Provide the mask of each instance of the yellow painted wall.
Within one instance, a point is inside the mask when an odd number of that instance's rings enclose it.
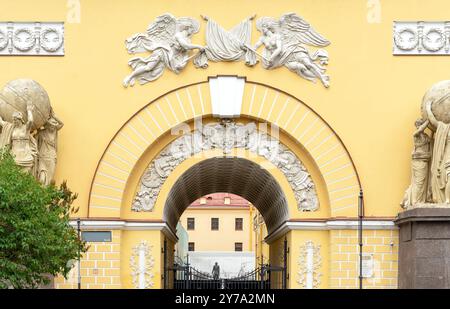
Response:
[[[123,271],[123,267],[121,264],[121,246],[124,233],[115,229],[112,233],[112,242],[96,242],[88,243],[89,249],[82,257],[81,262],[81,289],[90,289],[121,288],[123,287],[121,279],[121,268]],[[61,276],[55,277],[55,288],[67,288],[76,289],[78,282],[78,263],[76,262],[74,267],[69,274],[67,280]]]
[[[353,0],[311,1],[286,0],[281,3],[267,0],[255,1],[163,1],[132,0],[128,1],[81,0],[80,23],[65,23],[65,57],[0,57],[1,84],[18,77],[29,77],[37,80],[47,89],[56,112],[66,124],[60,135],[59,160],[57,182],[67,179],[71,188],[79,194],[80,215],[86,215],[88,193],[96,165],[104,149],[118,128],[134,113],[146,103],[166,92],[182,85],[205,80],[208,76],[218,74],[237,74],[246,76],[250,80],[264,82],[295,95],[306,102],[328,121],[343,139],[354,159],[362,178],[368,215],[393,216],[400,210],[398,204],[409,179],[409,158],[414,121],[419,115],[419,104],[424,91],[436,81],[448,78],[449,65],[446,57],[392,57],[392,20],[445,20],[450,4],[447,0],[429,0],[425,6],[420,0],[381,1],[381,23],[368,23],[367,1]],[[288,11],[298,12],[333,43],[328,48],[330,56],[329,73],[331,77],[331,87],[327,89],[304,80],[283,68],[269,72],[259,67],[248,68],[242,63],[211,63],[207,70],[197,70],[190,63],[179,76],[167,71],[157,82],[128,89],[122,88],[121,81],[130,71],[126,63],[130,57],[123,46],[124,39],[137,32],[144,31],[149,23],[160,13],[170,12],[178,16],[191,16],[199,18],[199,14],[207,14],[225,27],[231,27],[254,12],[259,16],[277,16]],[[34,0],[2,1],[7,9],[0,10],[0,20],[22,21],[27,20],[65,21],[71,12],[64,0],[42,0],[37,7]],[[194,42],[203,44],[205,26],[202,22],[201,32],[194,37]],[[253,40],[258,36],[255,28]]]
[[[420,101],[425,91],[435,82],[448,78],[450,66],[447,57],[392,56],[392,21],[397,20],[447,20],[450,3],[446,0],[429,0],[426,4],[418,0],[381,1],[381,23],[370,23],[368,17],[371,12],[364,0],[286,0],[282,2],[266,0],[250,1],[219,1],[183,0],[164,1],[132,0],[126,1],[80,0],[80,22],[74,23],[67,18],[74,15],[74,8],[67,5],[70,1],[54,0],[40,0],[38,5],[32,0],[1,1],[0,21],[65,21],[65,57],[0,57],[0,86],[13,79],[27,77],[37,80],[48,91],[55,113],[66,123],[59,136],[57,183],[67,179],[69,188],[80,195],[74,204],[81,209],[76,216],[87,217],[89,192],[98,162],[114,135],[124,123],[149,102],[174,89],[189,84],[206,81],[207,77],[222,74],[246,76],[248,80],[270,85],[301,99],[323,117],[340,136],[355,162],[364,189],[366,216],[393,217],[400,211],[399,203],[410,178],[410,156],[414,121],[419,115]],[[200,19],[200,14],[206,14],[226,28],[230,28],[255,12],[258,16],[277,16],[290,11],[299,13],[332,43],[327,49],[330,55],[328,73],[331,77],[331,87],[327,89],[304,80],[284,68],[268,71],[259,66],[250,69],[242,63],[211,63],[207,70],[195,69],[191,63],[178,76],[167,70],[159,80],[149,84],[126,89],[121,86],[122,79],[131,72],[127,64],[130,57],[124,48],[124,40],[135,33],[144,31],[157,15],[168,12],[178,16],[191,16]],[[155,252],[162,246],[160,231],[114,231],[114,242],[110,247],[92,246],[82,269],[93,286],[132,288],[129,262],[131,247],[144,238],[153,244]],[[354,264],[344,264],[356,254],[354,243],[355,231],[330,231],[328,237],[330,256],[329,287],[355,287]],[[386,247],[385,241],[396,241],[396,231],[367,231],[367,250],[378,254],[383,281],[367,280],[367,285],[375,287],[396,287],[396,250]],[[108,279],[90,278],[89,269],[97,262],[104,262],[107,254],[120,254],[121,284],[114,281],[113,269]],[[125,217],[131,219],[159,219],[163,208],[158,208],[155,214],[132,214],[128,208],[120,208],[121,192],[114,199],[119,212],[98,212],[106,217]],[[129,180],[134,186],[127,187],[124,203],[129,206],[140,175],[132,174]],[[155,254],[155,287],[161,287],[161,255]],[[162,142],[146,152],[146,160],[151,160],[171,138],[163,136]],[[116,162],[121,168],[142,172],[148,162],[141,160],[137,166],[128,167],[122,163]],[[200,33],[193,37],[194,43],[204,44],[205,23],[201,22]],[[165,132],[149,121],[150,129],[159,137]],[[315,175],[313,163],[305,156],[305,164],[311,163],[311,172],[319,183],[321,175]],[[315,232],[310,235],[325,243],[324,232]],[[104,267],[117,268],[117,259],[112,257]],[[152,105],[149,109],[160,122],[162,114]],[[304,241],[297,233],[292,233],[289,242]],[[170,122],[174,124],[183,111],[178,109]],[[72,284],[58,278],[57,283],[62,287],[68,287]],[[326,207],[321,210],[320,217],[327,217],[330,213]],[[310,219],[320,214],[296,214]],[[322,192],[324,206],[328,204],[326,192]],[[253,38],[254,43],[259,35],[254,27]],[[120,242],[120,253],[100,250],[116,250]],[[207,115],[209,98],[204,98]],[[194,114],[200,114],[200,108],[196,104]],[[193,93],[193,101],[199,101],[198,95]],[[203,84],[200,88],[207,93],[207,85]],[[293,142],[286,139],[289,146],[296,147]],[[104,254],[105,258],[97,259],[97,254]],[[268,105],[261,112],[267,115]],[[246,98],[250,95],[246,88]]]
[[[398,230],[372,230],[363,232],[363,253],[373,254],[373,276],[369,278],[363,278],[363,288],[397,288],[398,264]],[[329,274],[329,288],[358,288],[358,264],[358,249],[358,236],[356,230],[337,230],[329,232],[330,269]]]
[[[250,237],[250,226],[251,218],[249,209],[228,209],[224,208],[218,209],[194,209],[188,208],[183,214],[179,220],[188,233],[189,237],[189,242],[195,242],[195,251],[235,251],[235,242],[243,242],[243,251],[253,251],[253,248]],[[235,218],[243,218],[243,230],[239,231],[235,231]],[[195,218],[195,230],[187,230],[187,218]],[[211,218],[219,218],[219,230],[211,230]],[[207,208],[212,206],[203,206]]]

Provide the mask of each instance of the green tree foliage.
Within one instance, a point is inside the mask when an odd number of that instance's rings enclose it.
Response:
[[[71,206],[77,196],[68,189],[65,182],[58,187],[54,185],[42,186],[32,175],[23,172],[15,163],[11,154],[3,151],[0,155],[0,288],[34,288],[49,282],[48,275],[55,276],[62,273],[66,278],[70,268],[70,260],[77,259],[80,253],[86,252],[86,244],[78,238],[77,231],[69,225],[69,215],[79,211]]]

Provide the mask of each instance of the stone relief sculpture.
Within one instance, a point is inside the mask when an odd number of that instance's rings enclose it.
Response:
[[[201,16],[207,21],[206,32],[206,48],[194,58],[194,63],[196,67],[205,68],[208,66],[208,59],[214,62],[225,61],[234,61],[245,60],[246,65],[251,66],[255,65],[257,61],[255,52],[249,48],[251,42],[251,30],[252,25],[251,21],[256,17],[252,16],[244,20],[232,29],[228,31],[223,28],[210,18],[206,16]],[[246,45],[248,48],[244,48]]]
[[[0,149],[5,147],[13,154],[16,164],[23,168],[23,170],[32,174],[46,186],[53,180],[56,165],[57,135],[57,131],[64,125],[56,116],[51,107],[47,93],[37,82],[27,79],[18,79],[10,82],[0,91]]]
[[[19,55],[48,56],[48,55],[57,56],[64,56],[64,22],[0,22],[0,55],[8,56]]]
[[[281,170],[286,177],[295,195],[299,211],[315,211],[320,207],[314,184],[309,173],[294,153],[289,150],[277,140],[262,132],[257,131],[256,123],[238,124],[230,120],[225,120],[220,123],[212,123],[204,125],[199,129],[178,138],[161,151],[146,170],[141,178],[138,190],[132,204],[132,210],[137,212],[153,210],[158,195],[164,182],[173,170],[186,159],[204,150],[219,149],[226,155],[231,152],[233,148],[243,148],[264,157]]]
[[[178,74],[186,65],[191,58],[188,51],[195,49],[203,51],[204,47],[190,43],[191,36],[199,31],[199,24],[197,20],[187,17],[176,18],[172,15],[167,13],[157,17],[155,21],[149,25],[146,32],[136,34],[129,38],[125,42],[128,53],[133,54],[141,52],[151,52],[151,55],[147,57],[135,57],[129,60],[128,64],[134,70],[131,74],[125,78],[123,83],[125,87],[134,85],[136,78],[142,84],[155,80],[161,76],[166,68]]]
[[[214,62],[225,61],[237,61],[244,60],[246,65],[255,66],[258,62],[257,56],[262,59],[262,66],[266,69],[273,69],[285,66],[291,71],[308,80],[315,82],[318,78],[325,87],[329,87],[329,77],[324,66],[328,64],[328,52],[321,48],[311,52],[306,46],[321,47],[329,46],[330,42],[312,28],[310,24],[297,14],[293,13],[283,14],[280,19],[269,17],[261,17],[256,23],[257,29],[261,32],[261,36],[255,45],[251,47],[251,32],[253,16],[247,18],[230,30],[226,30],[208,16],[201,16],[206,22],[206,47],[190,43],[191,36],[198,32],[200,26],[197,20],[188,17],[176,18],[172,14],[166,13],[157,17],[155,21],[149,26],[146,32],[136,34],[125,41],[126,47],[129,53],[152,52],[149,57],[137,57],[130,59],[128,64],[134,71],[124,79],[123,84],[126,87],[134,85],[136,78],[142,84],[155,80],[160,77],[166,67],[177,74],[185,67],[192,57],[196,68],[207,68],[209,60]],[[256,50],[264,44],[264,52],[260,55]],[[195,49],[200,50],[197,54],[190,56],[189,51]]]
[[[309,23],[295,13],[289,13],[284,15],[278,20],[271,17],[263,17],[258,20],[256,24],[257,28],[261,33],[261,37],[255,45],[254,50],[258,49],[263,44],[265,48],[262,57],[263,67],[267,69],[274,69],[285,65],[290,70],[307,80],[314,81],[318,78],[325,87],[329,87],[329,76],[325,74],[326,69],[322,66],[328,64],[328,55],[327,51],[323,49],[319,49],[313,54],[304,46],[305,44],[317,47],[323,47],[328,46],[330,42],[313,29]]]
[[[317,288],[320,286],[322,273],[320,271],[322,264],[322,260],[320,252],[320,245],[315,245],[311,240],[307,240],[305,244],[300,247],[300,253],[298,262],[299,268],[297,281],[301,287],[309,289]]]
[[[450,21],[440,21],[442,22],[430,21],[426,22],[422,21],[413,22],[409,21],[405,22],[398,21],[394,22],[393,37],[393,55],[450,55]]]
[[[411,183],[400,206],[405,208],[418,207],[450,207],[450,80],[437,83],[425,94],[422,104],[422,118],[416,122],[417,129],[414,134],[414,148],[412,156],[412,170]],[[429,128],[432,134],[431,136],[424,132],[426,128]]]
[[[146,289],[154,287],[153,277],[154,278],[153,270],[154,264],[154,259],[151,254],[151,250],[152,246],[145,241],[141,241],[141,242],[132,248],[132,253],[130,259],[130,265],[133,285],[138,289]]]

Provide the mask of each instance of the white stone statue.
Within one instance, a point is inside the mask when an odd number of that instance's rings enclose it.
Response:
[[[283,14],[279,20],[271,17],[263,17],[259,19],[256,24],[258,30],[262,35],[252,50],[256,50],[262,45],[266,46],[262,55],[263,67],[267,69],[273,69],[284,66],[307,80],[314,81],[318,79],[322,82],[325,87],[329,87],[329,76],[325,74],[326,69],[322,66],[328,64],[328,55],[327,51],[323,49],[319,49],[312,54],[304,45],[309,45],[317,47],[324,47],[330,44],[330,42],[314,30],[309,23],[295,13]]]
[[[436,128],[436,132],[434,136],[434,143],[431,168],[431,183],[432,202],[437,203],[443,203],[450,204],[450,124],[445,123],[442,121],[438,121],[431,110],[432,101],[426,102],[426,110],[430,123]]]
[[[57,131],[62,128],[63,124],[56,116],[50,104],[50,101],[46,92],[36,81],[29,79],[16,79],[6,84],[0,92],[0,148],[5,147],[10,150],[14,157],[16,163],[39,180],[42,184],[47,185],[53,180],[56,166],[57,150]]]
[[[14,157],[15,163],[25,171],[34,174],[37,160],[37,146],[35,138],[31,134],[33,123],[33,116],[32,111],[34,106],[32,104],[30,100],[27,104],[27,121],[25,122],[22,112],[17,111],[12,114],[13,122],[10,123],[5,121],[0,117],[0,126],[2,129],[0,137],[0,149],[6,148],[10,150]]]
[[[422,104],[422,118],[415,122],[417,129],[414,134],[414,149],[412,155],[412,169],[411,182],[400,205],[404,208],[427,207],[450,207],[450,80],[445,80],[437,83],[431,87],[424,96]],[[431,137],[424,131],[428,128],[432,133]]]
[[[50,184],[54,177],[56,167],[57,157],[57,146],[58,132],[64,125],[62,121],[57,118],[52,109],[51,112],[51,117],[43,127],[43,128],[39,130],[37,136],[38,152],[38,156],[37,177],[42,184],[46,185]]]
[[[136,78],[142,84],[155,80],[161,76],[166,67],[177,74],[185,67],[187,63],[192,57],[189,56],[189,51],[195,49],[204,50],[203,46],[192,44],[190,41],[191,36],[199,31],[199,25],[198,21],[192,18],[186,17],[177,18],[170,14],[166,13],[157,17],[155,21],[150,25],[145,33],[138,33],[127,39],[125,43],[129,53],[132,54],[143,52],[151,52],[151,55],[147,57],[135,57],[129,60],[128,64],[134,71],[124,79],[123,83],[125,87],[134,85]]]
[[[415,124],[417,129],[414,133],[414,148],[412,154],[411,183],[405,194],[404,198],[401,204],[402,208],[407,208],[413,205],[417,205],[419,203],[424,203],[427,201],[428,187],[429,163],[431,156],[431,138],[424,132],[429,123],[430,120],[418,119]]]

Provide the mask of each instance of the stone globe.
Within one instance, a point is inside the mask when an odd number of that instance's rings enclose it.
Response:
[[[7,83],[0,92],[0,115],[5,121],[12,122],[12,116],[15,111],[21,112],[25,121],[27,121],[27,101],[31,101],[34,106],[33,113],[34,124],[33,125],[33,129],[37,129],[44,125],[50,117],[51,111],[50,101],[47,93],[41,85],[35,81],[30,79],[17,79]]]
[[[428,118],[426,113],[425,106],[426,102],[432,101],[431,109],[433,114],[437,120],[446,123],[450,123],[450,80],[445,80],[437,83],[432,86],[425,94],[423,98],[421,107],[422,111],[422,115],[424,119]],[[434,130],[435,128],[430,125],[430,128]]]

